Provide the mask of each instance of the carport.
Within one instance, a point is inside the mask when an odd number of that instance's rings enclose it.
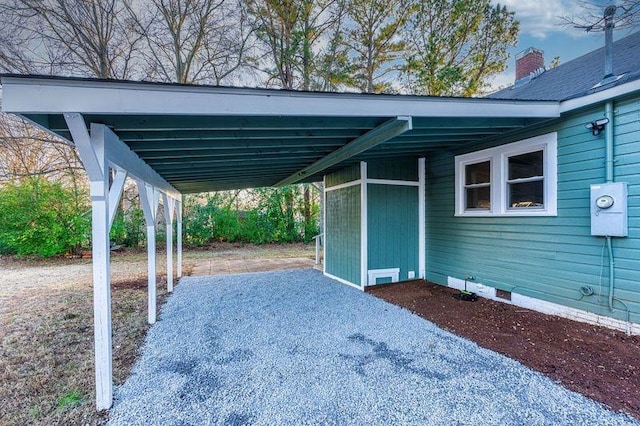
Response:
[[[109,231],[126,177],[131,176],[137,183],[147,223],[149,263],[149,323],[155,323],[155,226],[158,203],[162,200],[167,221],[168,289],[172,290],[173,266],[171,225],[177,221],[177,277],[181,276],[181,254],[182,194],[319,181],[327,174],[352,166],[383,158],[426,157],[430,152],[483,141],[558,117],[561,110],[557,102],[422,97],[416,96],[315,93],[262,89],[197,86],[34,76],[3,75],[3,110],[20,116],[76,146],[89,177],[92,205],[92,242],[93,248],[95,361],[97,409],[108,409],[113,402],[109,259]],[[419,275],[424,278],[425,246],[424,224],[425,191],[421,185],[419,208]],[[365,228],[361,238],[367,240]],[[111,182],[111,170],[116,172]]]

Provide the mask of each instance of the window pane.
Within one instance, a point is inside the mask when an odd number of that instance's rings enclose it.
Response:
[[[465,167],[465,185],[479,184],[484,183],[490,183],[490,161],[485,162],[467,165]]]
[[[509,184],[509,206],[512,208],[544,208],[544,191],[543,193],[544,184],[543,180],[523,183],[517,183]]]
[[[481,209],[488,210],[491,208],[490,201],[490,186],[484,186],[486,187],[466,188],[466,204],[465,209]]]
[[[508,180],[539,176],[543,176],[543,151],[538,151],[510,157],[508,160],[509,172]]]

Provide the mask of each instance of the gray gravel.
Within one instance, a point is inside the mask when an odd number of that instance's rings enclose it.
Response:
[[[609,411],[599,404],[567,389],[516,362],[442,330],[405,310],[331,280],[312,270],[280,272],[183,279],[163,309],[161,320],[149,332],[141,357],[128,381],[116,390],[116,403],[110,414],[110,425],[287,425],[316,424],[339,425],[454,425],[611,425],[640,424],[630,417]]]

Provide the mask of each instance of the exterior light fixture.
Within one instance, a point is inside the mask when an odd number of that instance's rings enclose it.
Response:
[[[609,122],[609,118],[600,118],[602,119],[595,120],[591,122],[586,124],[585,127],[590,130],[594,136],[598,136]]]

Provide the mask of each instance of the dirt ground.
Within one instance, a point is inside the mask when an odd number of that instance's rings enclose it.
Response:
[[[476,302],[460,301],[453,297],[457,290],[421,281],[413,281],[373,288],[370,293],[389,302],[403,307],[453,333],[469,339],[481,346],[505,355],[547,376],[568,388],[605,404],[615,410],[629,413],[640,420],[640,336],[628,336],[622,332],[543,314],[508,304],[480,298]]]

